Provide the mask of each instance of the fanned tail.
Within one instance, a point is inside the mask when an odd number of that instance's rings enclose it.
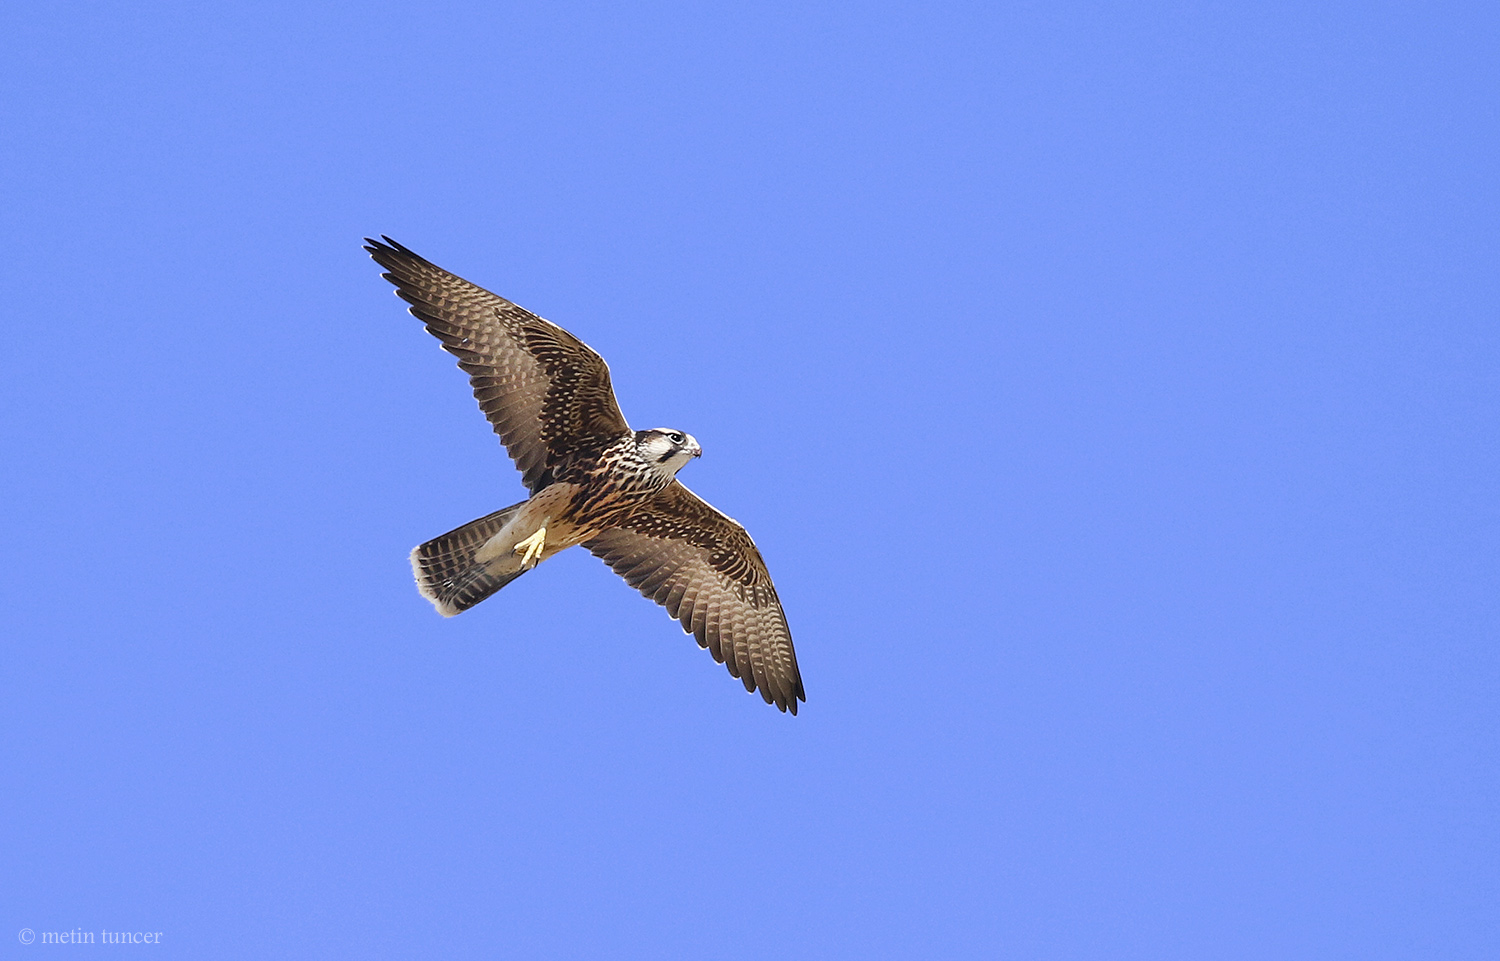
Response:
[[[475,555],[488,540],[503,529],[526,502],[521,502],[473,521],[418,546],[409,555],[419,592],[445,617],[453,616],[472,607],[502,588],[525,572],[518,557],[508,554],[482,562],[477,561]]]

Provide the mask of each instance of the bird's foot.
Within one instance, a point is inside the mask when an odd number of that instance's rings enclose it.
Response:
[[[521,564],[522,570],[528,570],[535,566],[540,561],[545,542],[546,527],[542,526],[534,534],[519,542],[514,549],[516,553],[522,554]]]

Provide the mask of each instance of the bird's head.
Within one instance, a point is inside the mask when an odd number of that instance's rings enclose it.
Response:
[[[664,473],[669,479],[690,460],[701,455],[703,450],[694,437],[684,432],[668,428],[637,431],[636,442],[643,459],[654,469]]]

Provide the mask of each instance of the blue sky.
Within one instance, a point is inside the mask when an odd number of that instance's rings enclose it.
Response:
[[[178,958],[477,958],[1492,959],[1500,948],[1496,741],[1500,315],[1495,9],[1478,3],[572,4],[99,4],[0,11],[0,181],[6,345],[0,353],[0,635],[0,941],[6,958],[59,953],[15,931],[162,931],[162,943],[130,950]],[[581,550],[560,556],[459,619],[439,619],[410,584],[411,546],[521,497],[520,483],[451,362],[380,280],[359,239],[379,232],[567,327],[606,356],[631,424],[685,428],[705,446],[683,480],[751,530],[771,566],[795,636],[809,700],[795,719],[749,695],[657,609]]]

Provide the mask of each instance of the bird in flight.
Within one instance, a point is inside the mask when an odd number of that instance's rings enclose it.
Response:
[[[675,478],[679,469],[702,453],[698,442],[686,432],[667,428],[631,431],[618,406],[605,360],[568,331],[427,261],[386,236],[383,242],[366,239],[366,249],[416,316],[467,373],[478,403],[521,473],[530,498],[470,522],[416,547],[409,555],[419,591],[445,617],[468,610],[557,552],[579,544],[600,558],[633,587],[662,606],[749,690],[794,716],[805,695],[786,619],[763,559],[744,527],[703,501]]]

